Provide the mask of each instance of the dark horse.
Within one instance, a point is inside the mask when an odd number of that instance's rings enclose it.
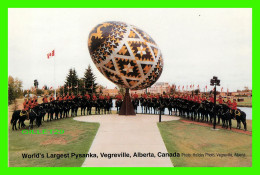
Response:
[[[242,111],[239,109],[238,109],[234,111],[234,115],[236,120],[237,120],[237,128],[240,129],[241,129],[241,122],[242,122],[244,126],[244,129],[246,132],[247,128],[246,117],[246,113]]]
[[[19,110],[17,110],[13,112],[12,118],[11,120],[12,130],[15,130],[13,129],[17,130],[17,129],[16,125],[18,120],[19,120],[19,126],[18,126],[20,130],[20,125],[21,123],[23,128],[24,126],[25,128],[24,121],[27,117],[28,113],[25,111]]]
[[[28,115],[29,115],[29,129],[33,128],[33,123],[35,119],[36,121],[36,125],[39,127],[41,124],[42,117],[41,113],[43,110],[43,106],[42,106],[38,105],[40,106],[35,106],[34,108],[27,112],[26,111],[18,110],[14,111],[11,121],[13,131],[15,129],[17,130],[16,124],[18,120],[19,126],[19,130],[20,128],[21,127],[25,127],[24,121],[25,121]]]
[[[116,102],[117,113],[119,113],[122,103],[122,100],[119,100],[119,98]]]

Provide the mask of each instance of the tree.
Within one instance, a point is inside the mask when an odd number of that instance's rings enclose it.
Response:
[[[69,69],[69,72],[66,78],[66,80],[64,86],[64,93],[66,94],[68,91],[68,87],[70,88],[69,91],[70,92],[74,92],[72,93],[77,94],[77,88],[75,88],[78,84],[78,77],[76,72],[75,69],[71,69],[73,68]]]
[[[12,76],[9,76],[8,79],[8,104],[9,104],[13,103],[16,98],[18,98],[22,97],[23,93],[22,88],[22,81],[17,78],[14,79]]]
[[[120,86],[115,87],[118,89],[118,93],[121,93],[123,96],[126,92],[126,89]]]
[[[101,85],[97,85],[97,87],[96,92],[103,93],[103,89],[105,89],[105,87]]]
[[[36,89],[36,93],[37,95],[41,95],[45,93],[44,92],[42,89]]]
[[[79,88],[78,86],[79,89],[78,90],[82,95],[85,94],[84,82],[84,78],[83,78],[79,79],[78,83],[79,82],[78,84]]]
[[[243,91],[245,92],[249,92],[249,88],[246,86],[245,86]]]
[[[95,92],[97,87],[97,83],[95,83],[96,78],[92,71],[91,67],[89,64],[88,67],[85,72],[84,74],[84,78],[82,79],[84,79],[85,87],[84,91],[86,92],[87,91],[89,93],[93,93]]]

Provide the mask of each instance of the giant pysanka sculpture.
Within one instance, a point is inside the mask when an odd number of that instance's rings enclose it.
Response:
[[[132,25],[121,22],[112,21],[99,24],[90,32],[88,40],[88,46],[91,57],[94,63],[100,72],[107,78],[116,84],[122,87],[129,89],[143,89],[149,87],[157,81],[161,74],[163,69],[163,60],[161,52],[154,40],[146,33],[140,29]]]

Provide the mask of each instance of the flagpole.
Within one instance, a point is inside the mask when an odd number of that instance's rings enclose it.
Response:
[[[56,87],[55,74],[55,58],[53,58],[54,60],[54,98],[56,101]],[[55,56],[55,53],[53,53],[53,56]],[[52,50],[55,51],[55,50],[56,49]]]

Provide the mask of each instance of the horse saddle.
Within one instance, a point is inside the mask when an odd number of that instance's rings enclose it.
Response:
[[[21,111],[20,113],[20,117],[28,115],[27,114],[27,112],[25,112]]]
[[[240,114],[242,113],[238,110],[235,110],[235,114],[238,116],[242,115]]]

